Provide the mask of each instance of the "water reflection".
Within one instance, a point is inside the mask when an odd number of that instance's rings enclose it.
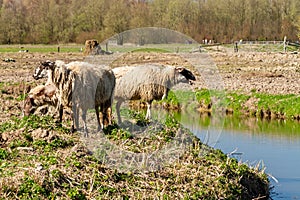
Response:
[[[243,162],[247,163],[251,166],[261,165],[270,176],[271,183],[274,187],[271,192],[271,198],[275,200],[280,199],[300,199],[300,122],[285,120],[263,120],[255,118],[242,118],[231,116],[211,116],[192,111],[188,112],[174,113],[168,113],[164,110],[160,109],[153,109],[153,118],[163,121],[167,114],[171,114],[182,124],[193,132],[203,142],[215,148],[220,149],[225,153],[230,154]]]
[[[196,113],[183,113],[174,115],[184,126],[188,128],[199,138],[204,142],[227,153],[235,152],[239,159],[253,166],[260,162],[266,168],[266,172],[270,174],[272,184],[274,188],[272,191],[272,199],[300,199],[300,173],[299,169],[300,165],[300,123],[295,121],[270,120],[272,121],[250,118],[241,118],[230,116],[207,116]]]

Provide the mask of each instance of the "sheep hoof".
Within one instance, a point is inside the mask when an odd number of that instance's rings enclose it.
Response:
[[[102,131],[104,127],[98,126],[97,131],[97,132],[101,132]]]
[[[71,133],[75,133],[77,130],[77,128],[76,130],[73,126],[70,131]]]

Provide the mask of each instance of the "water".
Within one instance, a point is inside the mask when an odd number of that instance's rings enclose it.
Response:
[[[175,116],[183,125],[191,130],[196,136],[209,145],[221,150],[225,153],[229,154],[235,152],[231,155],[253,167],[260,163],[260,167],[265,167],[265,171],[269,176],[271,183],[274,188],[271,191],[271,198],[275,200],[280,199],[300,199],[300,123],[295,121],[273,121],[259,120],[252,118],[241,119],[232,117],[217,117],[199,116],[199,114],[183,113]]]

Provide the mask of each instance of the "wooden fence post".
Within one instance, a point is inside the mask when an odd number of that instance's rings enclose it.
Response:
[[[284,37],[284,41],[283,42],[284,48],[284,52],[288,51],[287,50],[287,45],[286,41],[287,37],[285,35]]]

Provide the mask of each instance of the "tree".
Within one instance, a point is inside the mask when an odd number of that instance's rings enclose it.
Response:
[[[0,24],[3,26],[0,26],[1,35],[1,39],[2,43],[23,43],[24,39],[26,35],[25,28],[25,14],[22,3],[21,1],[7,1],[2,3],[1,13]]]
[[[125,0],[112,0],[110,6],[110,7],[105,17],[104,21],[105,33],[107,36],[111,36],[122,32],[129,29],[130,13],[130,4]],[[117,40],[118,38],[118,44],[121,45],[123,44],[123,39],[122,35],[118,35]]]
[[[150,16],[153,26],[160,27],[167,27],[167,23],[165,20],[165,14],[168,10],[169,0],[153,0],[153,1],[150,5]]]
[[[101,41],[113,35],[118,34],[129,29],[152,26],[172,29],[178,31],[183,32],[201,42],[204,38],[211,39],[218,42],[230,42],[241,39],[250,40],[277,40],[282,39],[285,35],[289,39],[294,40],[298,39],[297,35],[299,31],[300,0],[152,0],[150,1],[140,0],[33,0],[0,0],[0,43],[46,43],[77,42],[82,43],[87,39],[95,38]],[[142,45],[144,36],[140,34],[140,42]],[[119,34],[119,42],[122,43],[122,36]]]

